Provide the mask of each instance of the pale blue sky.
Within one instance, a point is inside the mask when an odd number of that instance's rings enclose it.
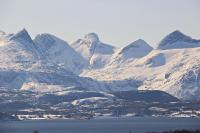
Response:
[[[8,33],[11,32],[16,32],[25,27],[29,32],[33,39],[36,34],[43,33],[51,33],[69,42],[73,41],[80,37],[83,37],[86,33],[93,32],[97,33],[102,41],[119,47],[127,44],[139,38],[143,39],[154,46],[167,34],[177,29],[195,38],[200,38],[200,0],[0,0],[0,29]]]

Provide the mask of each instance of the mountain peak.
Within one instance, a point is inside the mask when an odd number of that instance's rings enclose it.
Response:
[[[95,33],[89,33],[85,35],[84,38],[85,40],[91,43],[98,42],[100,41],[98,35]]]
[[[180,30],[176,30],[172,32],[168,35],[180,35],[185,36]]]
[[[178,30],[176,30],[172,32],[165,37],[165,39],[166,39],[171,42],[175,41],[184,40],[185,38],[189,38],[192,39],[190,37],[184,34]]]
[[[139,39],[122,48],[117,52],[117,56],[119,56],[118,58],[120,57],[122,60],[133,59],[137,58],[141,58],[145,56],[150,53],[153,49],[152,47],[143,40],[141,39]]]
[[[29,36],[28,32],[24,27],[23,29],[15,34],[15,36],[20,35],[22,35]]]
[[[141,49],[140,50],[148,49],[148,51],[151,51],[153,48],[143,40],[141,39],[139,39],[137,40],[122,48],[120,53],[124,53],[126,51],[130,51],[128,50],[132,51],[134,49],[139,49],[137,50]]]
[[[129,45],[137,46],[140,45],[138,46],[145,45],[150,46],[146,43],[148,42],[146,42],[142,39],[137,39],[137,40],[133,42],[130,44]]]
[[[25,28],[22,29],[22,30],[15,34],[11,37],[11,40],[15,40],[22,41],[23,40],[24,42],[24,40],[29,42],[32,43],[33,42],[29,34]]]
[[[52,51],[53,50],[61,50],[61,49],[63,50],[65,48],[70,49],[67,42],[51,34],[47,33],[41,33],[43,34],[38,34],[34,39],[33,41],[42,52],[49,51],[47,50],[53,47]],[[58,49],[53,49],[56,48]]]
[[[175,43],[177,42],[181,42],[192,43],[196,43],[200,42],[200,40],[193,39],[190,37],[184,34],[178,30],[175,30],[175,31],[169,34],[163,39],[161,41],[158,46],[158,49],[166,49],[176,47],[180,47],[181,49],[181,46],[180,46],[176,46],[170,45]],[[182,47],[186,47],[184,46],[182,46]]]

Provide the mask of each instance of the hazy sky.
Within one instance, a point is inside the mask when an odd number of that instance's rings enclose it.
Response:
[[[78,38],[82,37],[87,33],[92,32],[96,32],[101,40],[104,42],[112,44],[119,47],[127,44],[139,38],[142,38],[153,46],[156,46],[159,41],[167,34],[177,29],[195,38],[200,38],[200,0],[0,0],[0,29],[8,33],[14,33],[25,27],[34,39],[36,34],[43,33],[51,33],[69,42],[76,40]]]

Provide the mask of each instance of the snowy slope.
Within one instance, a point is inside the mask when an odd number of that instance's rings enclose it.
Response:
[[[82,88],[83,90],[102,91],[106,92],[130,90],[159,90],[164,91],[183,100],[200,99],[200,47],[199,41],[191,38],[178,31],[175,31],[168,35],[162,40],[157,49],[154,49],[143,40],[140,39],[124,47],[117,49],[112,46],[102,43],[96,33],[89,33],[82,39],[80,39],[70,45],[69,45],[64,41],[50,34],[42,34],[37,36],[33,41],[26,30],[24,29],[15,34],[7,34],[0,30],[0,87],[6,88],[26,90],[31,90],[47,92],[53,92],[70,90],[70,88]],[[86,99],[90,103],[92,99]]]
[[[38,34],[34,40],[34,41],[37,46],[38,49],[46,59],[50,60],[55,63],[65,68],[66,69],[75,73],[80,73],[80,72],[87,64],[85,63],[87,63],[85,59],[74,51],[68,44],[68,43],[52,35],[48,34],[40,34],[39,36]]]
[[[98,35],[95,33],[90,33],[86,35],[85,35],[83,39],[79,39],[70,45],[86,60],[87,60],[89,67],[95,69],[104,67],[107,62],[111,56],[114,52],[114,47],[110,45],[102,43],[99,39]]]
[[[108,67],[100,70],[86,71],[81,75],[83,76],[90,77],[101,81],[114,81],[112,80],[121,81],[126,81],[131,82],[129,81],[135,80],[142,81],[137,89],[146,90],[161,90],[169,93],[179,98],[184,99],[199,99],[200,93],[200,65],[200,59],[199,61],[200,53],[199,55],[200,48],[189,48],[187,49],[161,50],[153,50],[150,54],[139,60],[135,62],[131,62],[122,67],[117,68],[113,69],[112,67]],[[120,90],[130,90],[127,86],[123,86]]]
[[[143,57],[136,60],[130,61],[125,63],[119,67],[115,67],[115,65],[111,65],[107,66],[102,69],[95,70],[85,71],[80,75],[82,76],[90,77],[101,81],[111,81],[115,80],[122,81],[127,81],[136,80],[142,82],[138,88],[140,90],[161,90],[171,94],[181,99],[200,99],[200,58],[199,60],[200,54],[200,49],[199,44],[195,41],[191,41],[191,43],[187,45],[186,49],[184,43],[180,43],[184,40],[179,41],[180,45],[176,46],[177,41],[170,42],[170,46],[174,46],[172,47],[166,46],[164,50],[160,47],[156,50],[152,50],[150,53]],[[125,85],[121,90],[129,90]],[[169,40],[166,38],[162,40]],[[186,39],[188,43],[190,42]]]

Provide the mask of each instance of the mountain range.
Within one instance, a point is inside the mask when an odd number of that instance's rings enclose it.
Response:
[[[23,29],[15,34],[8,34],[0,30],[0,87],[6,89],[26,90],[36,92],[48,92],[68,91],[79,88],[81,90],[108,93],[114,93],[118,91],[147,90],[158,90],[166,92],[175,97],[182,100],[200,100],[200,40],[194,39],[178,31],[174,31],[162,39],[156,48],[152,48],[148,43],[141,39],[139,39],[123,47],[119,48],[115,47],[112,45],[102,42],[96,33],[91,33],[87,34],[82,38],[78,39],[71,44],[53,35],[45,33],[37,35],[34,39],[32,39],[26,29]]]

